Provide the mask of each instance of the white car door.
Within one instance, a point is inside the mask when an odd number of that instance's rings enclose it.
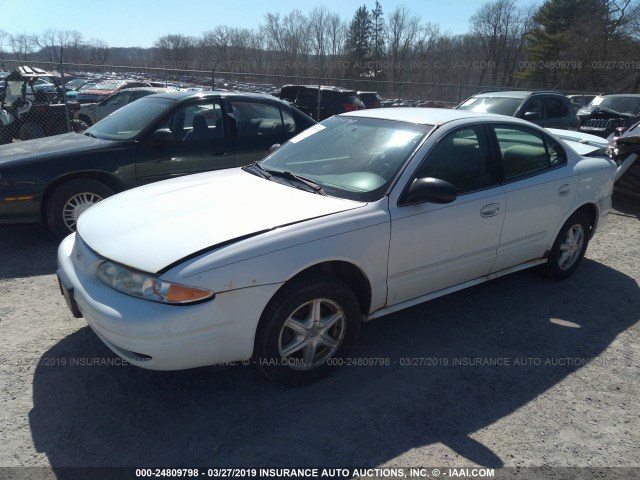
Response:
[[[492,271],[498,271],[512,266],[543,257],[552,242],[560,223],[573,203],[576,195],[575,181],[568,172],[567,153],[552,137],[532,128],[507,124],[493,127],[500,150],[504,177],[503,184],[506,196],[507,209],[501,236],[497,259]]]
[[[459,128],[444,135],[428,153],[413,178],[431,177],[443,179],[451,183],[459,193],[456,200],[448,204],[423,203],[412,205],[390,204],[391,230],[388,275],[388,305],[392,305],[483,276],[490,272],[495,260],[504,217],[505,193],[500,185],[498,168],[490,154],[484,127],[478,125]]]

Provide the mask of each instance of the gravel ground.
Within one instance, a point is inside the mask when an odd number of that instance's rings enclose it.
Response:
[[[342,367],[335,376],[306,388],[290,389],[271,385],[249,366],[210,367],[178,372],[155,372],[124,365],[106,348],[81,319],[72,318],[59,291],[55,276],[57,243],[43,226],[0,226],[0,328],[2,343],[0,366],[0,467],[134,466],[320,467],[532,467],[640,467],[640,287],[640,207],[637,201],[616,198],[608,228],[593,239],[583,264],[570,280],[554,283],[529,270],[468,289],[365,325],[351,365]],[[604,469],[598,478],[616,478],[614,470]],[[361,365],[376,362],[389,365]]]

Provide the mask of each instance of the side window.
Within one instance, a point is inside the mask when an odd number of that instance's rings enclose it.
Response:
[[[292,133],[296,132],[296,123],[294,118],[291,113],[283,109],[281,109],[282,116],[284,125],[284,132],[288,133]]]
[[[541,173],[557,166],[566,164],[566,153],[558,143],[550,137],[539,132],[524,127],[514,126],[499,126],[494,129],[501,153],[504,176],[505,182]]]
[[[149,95],[149,93],[145,91],[140,91],[132,93],[132,96],[130,102],[131,102],[138,99],[143,97]]]
[[[119,106],[125,105],[129,102],[131,97],[131,93],[127,92],[121,92],[110,97],[105,103],[105,105],[115,106],[116,105],[121,105]]]
[[[496,172],[492,165],[488,147],[481,126],[460,129],[448,134],[439,140],[437,144],[430,150],[417,173],[416,177],[433,177],[448,181],[456,188],[459,194],[483,189],[496,185],[498,181]]]
[[[524,113],[532,112],[538,114],[538,118],[541,119],[543,118],[543,104],[542,99],[538,98],[532,98],[525,104]]]
[[[546,117],[549,118],[561,118],[569,116],[569,102],[564,100],[563,98],[550,97],[545,99]]]
[[[271,105],[254,102],[250,102],[234,101],[233,106],[234,115],[237,126],[238,137],[251,137],[261,135],[268,135],[279,134],[283,132],[283,122],[279,107]]]
[[[167,128],[171,130],[176,141],[198,141],[224,137],[221,105],[216,102],[209,102],[207,103],[191,104],[179,110],[172,115],[163,123],[162,128]]]

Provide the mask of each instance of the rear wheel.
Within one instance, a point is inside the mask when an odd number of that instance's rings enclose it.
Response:
[[[86,125],[85,128],[87,128],[92,125],[92,121],[91,120],[88,116],[84,115],[80,115],[78,118],[80,122],[84,123]]]
[[[279,383],[287,385],[303,385],[322,379],[334,371],[343,361],[354,345],[359,331],[360,321],[360,309],[357,299],[351,289],[341,281],[332,277],[316,277],[301,279],[283,288],[271,302],[263,314],[256,335],[254,354],[254,360],[267,376]]]
[[[110,196],[114,193],[109,187],[98,181],[91,179],[75,179],[67,182],[56,188],[51,195],[47,203],[46,215],[48,226],[57,237],[63,238],[76,230],[76,227],[79,216],[90,207],[102,200]]]
[[[583,212],[575,212],[567,221],[563,226],[558,235],[550,252],[546,267],[546,272],[549,277],[560,280],[570,277],[578,267],[584,257],[589,241],[591,225],[588,218]]]

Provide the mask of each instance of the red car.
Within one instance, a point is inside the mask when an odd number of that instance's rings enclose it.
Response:
[[[143,81],[117,80],[106,80],[95,84],[93,88],[79,91],[76,98],[79,103],[96,103],[100,101],[115,92],[126,88],[143,87],[153,87],[151,83]]]

